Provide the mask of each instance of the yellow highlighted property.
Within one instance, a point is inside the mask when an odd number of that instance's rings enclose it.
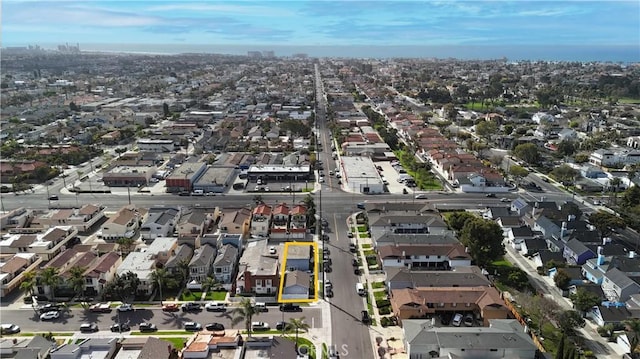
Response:
[[[319,260],[318,245],[316,242],[288,242],[284,244],[283,263],[281,270],[278,294],[278,303],[306,303],[318,301],[318,292],[319,288],[318,279]],[[310,290],[313,290],[313,297],[309,295]],[[308,272],[310,270],[313,274],[313,279]]]

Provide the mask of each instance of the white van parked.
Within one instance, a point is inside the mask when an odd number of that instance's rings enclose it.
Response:
[[[366,294],[364,286],[362,283],[356,283],[356,293],[357,291],[358,295],[363,296]]]

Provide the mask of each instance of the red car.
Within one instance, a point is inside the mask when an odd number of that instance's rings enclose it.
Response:
[[[166,312],[175,312],[180,310],[180,307],[176,304],[165,304],[167,305],[163,305],[162,310]]]

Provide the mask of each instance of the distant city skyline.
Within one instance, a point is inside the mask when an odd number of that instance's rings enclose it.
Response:
[[[81,50],[171,53],[184,52],[208,52],[231,53],[219,49],[274,50],[279,56],[297,52],[307,52],[312,56],[379,57],[434,57],[531,59],[581,61],[640,61],[640,2],[635,0],[625,1],[542,0],[536,1],[321,1],[272,1],[268,2],[230,1],[181,2],[173,1],[53,1],[5,0],[2,4],[2,46],[49,45],[80,43]],[[397,54],[387,54],[384,49],[393,49]],[[191,50],[176,51],[176,47]]]

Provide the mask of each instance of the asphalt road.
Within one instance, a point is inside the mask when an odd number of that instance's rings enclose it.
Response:
[[[46,331],[59,332],[79,330],[80,324],[85,323],[97,323],[100,330],[108,330],[111,325],[118,322],[118,313],[115,309],[110,313],[93,313],[80,308],[72,308],[62,313],[59,319],[51,321],[41,321],[33,309],[6,309],[2,308],[2,323],[10,323],[19,325],[23,332],[37,332]],[[215,322],[223,324],[227,328],[244,329],[244,321],[232,327],[231,322],[233,315],[230,309],[225,313],[217,312],[209,312],[205,311],[189,313],[177,312],[172,313],[164,312],[158,308],[139,308],[132,312],[120,312],[120,322],[129,324],[135,331],[141,322],[150,322],[154,324],[161,330],[182,330],[185,322],[194,321],[204,325]],[[303,307],[301,312],[282,312],[276,307],[270,307],[269,311],[261,313],[251,320],[267,322],[274,330],[277,322],[283,321],[288,321],[292,318],[298,318],[305,317],[305,321],[313,328],[321,326],[322,322],[321,308]]]

